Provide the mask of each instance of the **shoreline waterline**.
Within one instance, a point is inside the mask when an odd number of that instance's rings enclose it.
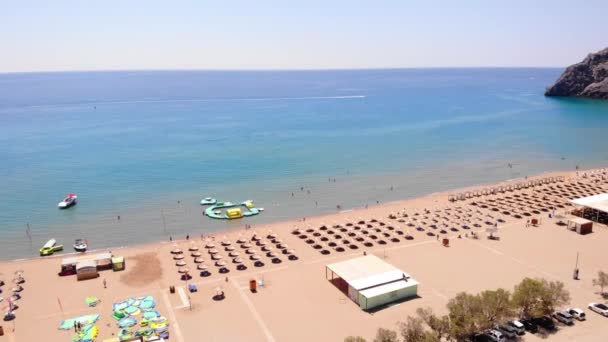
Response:
[[[486,183],[444,191],[440,191],[418,196],[373,204],[368,207],[354,207],[308,217],[303,221],[301,217],[283,220],[279,219],[275,221],[255,225],[248,229],[243,229],[244,224],[248,224],[246,219],[239,222],[239,227],[223,228],[203,232],[204,238],[215,237],[234,233],[240,231],[258,231],[269,230],[285,232],[284,230],[291,230],[297,227],[307,226],[307,222],[331,221],[348,216],[356,216],[364,213],[369,209],[379,210],[392,209],[396,211],[412,205],[417,209],[417,203],[432,200],[436,203],[446,203],[449,195],[459,193],[506,185],[548,177],[561,177],[572,178],[578,173],[590,172],[597,169],[568,171],[550,171],[531,176],[510,179],[493,183]],[[184,243],[186,238],[179,238],[172,236],[172,240],[157,240],[140,243],[127,243],[121,246],[103,247],[88,250],[85,254],[92,254],[107,251],[149,249],[160,244],[177,243]],[[58,259],[78,255],[83,255],[83,253],[74,252],[59,253],[48,257],[30,257],[10,259],[0,259],[0,263],[7,263],[49,259]],[[200,231],[189,232],[190,241],[198,241],[201,236]],[[66,245],[64,249],[68,249],[72,246]],[[205,217],[206,221],[212,219]]]

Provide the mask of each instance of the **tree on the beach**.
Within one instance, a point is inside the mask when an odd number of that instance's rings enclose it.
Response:
[[[422,319],[415,317],[408,316],[405,322],[400,322],[398,323],[401,336],[404,341],[419,342],[423,342],[424,340],[425,330]]]
[[[424,341],[433,341],[435,340],[440,341],[444,337],[449,337],[450,327],[450,320],[448,316],[444,315],[440,317],[436,316],[433,311],[430,307],[424,308],[418,308],[416,312],[419,318],[429,327],[433,334],[426,333]]]
[[[379,328],[377,332],[376,336],[373,341],[374,342],[398,342],[397,333],[394,331],[389,329]]]
[[[601,271],[599,271],[596,279],[593,279],[593,285],[595,286],[599,286],[600,288],[600,295],[604,296],[605,295],[604,288],[608,286],[608,273]]]
[[[366,341],[363,337],[359,336],[349,336],[344,339],[344,342],[366,342]]]
[[[496,290],[488,290],[484,291],[479,294],[480,306],[480,320],[479,325],[485,328],[488,328],[499,322],[503,321],[514,316],[514,312],[509,291],[500,288]]]
[[[448,301],[447,307],[449,311],[449,320],[451,324],[450,329],[450,336],[455,339],[460,341],[465,339],[483,328],[479,324],[480,302],[479,297],[463,292],[461,292]]]
[[[512,303],[518,309],[520,317],[530,317],[550,314],[558,307],[568,303],[571,299],[568,291],[564,289],[564,283],[557,281],[548,282],[546,279],[537,279],[525,278],[520,283],[515,286],[512,298]]]

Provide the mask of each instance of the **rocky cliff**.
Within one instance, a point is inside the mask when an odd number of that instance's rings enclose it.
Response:
[[[608,47],[598,52],[590,54],[581,62],[568,67],[553,86],[548,87],[545,93],[546,96],[566,96],[581,97],[601,99],[608,99]]]

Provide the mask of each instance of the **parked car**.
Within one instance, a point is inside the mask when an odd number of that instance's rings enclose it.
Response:
[[[538,332],[538,327],[536,323],[535,323],[530,319],[523,319],[519,321],[524,325],[525,330],[533,334]]]
[[[604,305],[606,304],[598,303],[590,303],[588,307],[589,307],[589,309],[597,313],[606,317],[608,317],[608,306]]]
[[[499,331],[494,329],[486,331],[488,332],[485,333],[490,336],[494,342],[506,342],[506,337]]]
[[[566,311],[557,311],[552,314],[552,317],[556,319],[558,321],[564,324],[569,325],[573,325],[574,323],[573,317]]]
[[[485,333],[477,333],[479,334],[475,334],[469,339],[473,342],[494,342],[494,339],[489,335]]]
[[[580,321],[582,321],[586,320],[586,316],[584,311],[578,308],[568,308],[567,311],[575,318]]]
[[[506,322],[508,323],[506,324],[513,328],[514,328],[518,336],[519,335],[524,335],[525,333],[525,327],[523,323],[517,320]]]
[[[517,333],[515,329],[507,325],[496,325],[494,329],[499,331],[500,332],[508,339],[513,339],[517,337]]]
[[[551,331],[556,330],[556,327],[553,321],[550,317],[546,316],[539,316],[541,317],[536,317],[532,319],[532,323],[533,322],[540,327],[546,330]]]

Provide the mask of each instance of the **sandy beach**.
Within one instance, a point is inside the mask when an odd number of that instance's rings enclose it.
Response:
[[[192,231],[189,241],[184,239],[113,249],[112,254],[126,257],[126,270],[118,272],[110,270],[100,271],[100,278],[78,281],[75,276],[58,276],[64,252],[51,257],[0,262],[0,279],[6,282],[0,295],[7,298],[16,271],[25,276],[15,320],[1,323],[5,334],[0,341],[69,341],[75,331],[58,329],[62,320],[89,314],[100,314],[98,342],[116,336],[119,330],[112,315],[112,305],[132,297],[152,296],[161,315],[168,319],[171,341],[340,341],[350,335],[360,335],[371,341],[378,327],[397,329],[397,323],[414,314],[417,308],[428,306],[443,314],[447,300],[463,290],[472,293],[500,287],[510,289],[524,277],[540,277],[564,282],[571,295],[571,305],[587,311],[588,320],[569,327],[561,325],[550,339],[554,341],[605,341],[608,336],[608,319],[589,311],[586,306],[591,302],[604,302],[591,282],[599,270],[607,270],[604,253],[608,237],[607,226],[595,223],[593,234],[579,235],[557,224],[560,219],[551,214],[562,215],[575,208],[567,204],[570,199],[608,191],[606,174],[598,170],[548,174],[491,185],[480,186],[406,200],[341,211],[334,214],[253,227],[246,230],[220,232],[204,237]],[[325,278],[325,265],[362,255],[364,251],[375,255],[410,274],[419,282],[418,297],[371,313],[364,312]],[[499,240],[486,239],[486,227],[497,224]],[[580,280],[571,279],[577,253],[579,257]],[[84,304],[87,296],[97,296],[101,302],[94,308]],[[249,290],[249,282],[253,279],[263,283],[255,294]],[[516,185],[542,180],[543,184],[517,189]],[[186,266],[192,279],[184,281],[179,278]],[[525,334],[524,341],[543,340],[538,336]],[[527,221],[535,218],[541,222],[536,226],[528,227]],[[504,193],[487,194],[490,190],[503,187]],[[187,286],[197,285],[198,292],[188,293]],[[219,301],[212,297],[222,291],[225,297]],[[7,310],[7,300],[0,302],[3,313]],[[204,264],[211,275],[199,275],[204,268]],[[449,238],[449,247],[444,247],[440,241]],[[461,193],[465,199],[449,201]],[[219,273],[224,266],[228,273]],[[474,240],[473,231],[480,237]]]

